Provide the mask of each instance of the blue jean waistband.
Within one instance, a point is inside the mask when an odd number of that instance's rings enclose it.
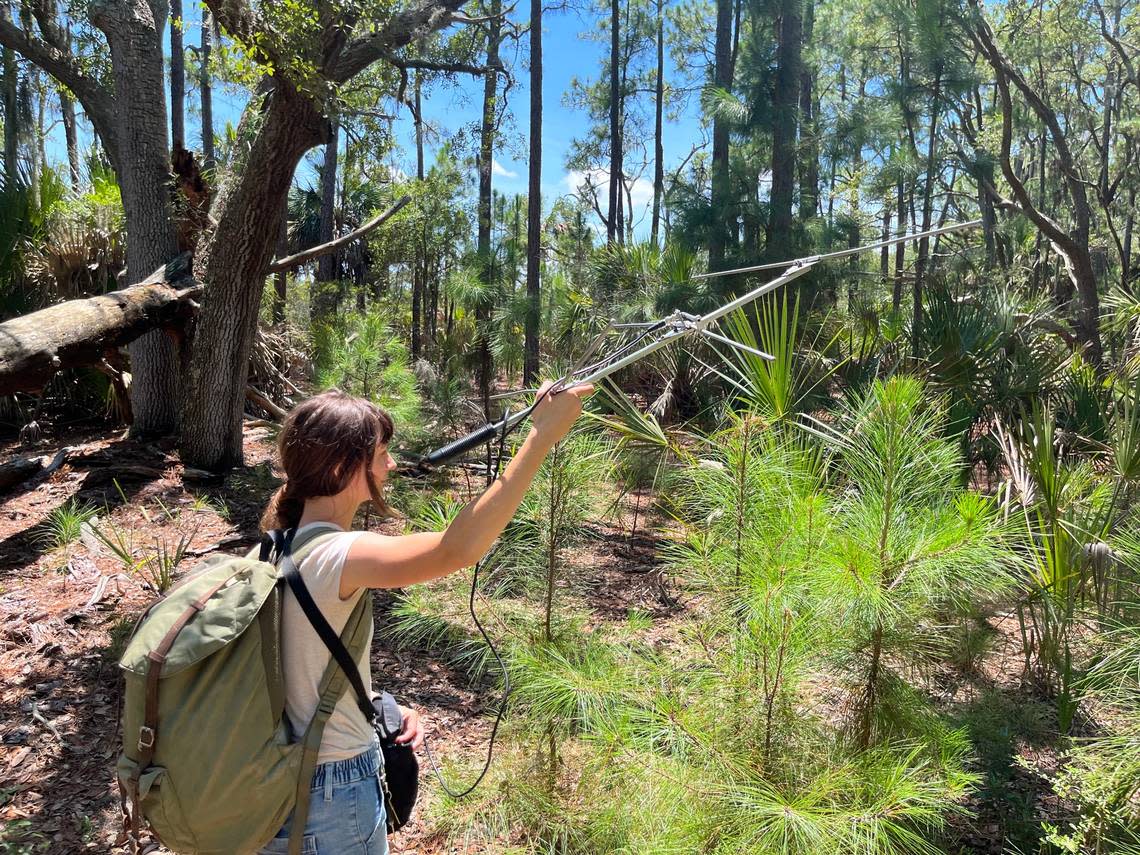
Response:
[[[330,762],[318,765],[315,769],[310,790],[315,791],[323,790],[328,780],[334,786],[349,784],[376,776],[382,766],[381,754],[377,744],[360,754],[343,760]]]

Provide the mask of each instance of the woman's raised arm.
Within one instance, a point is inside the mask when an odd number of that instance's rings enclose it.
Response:
[[[593,392],[593,387],[585,384],[542,399],[532,416],[533,427],[515,456],[498,479],[461,511],[445,531],[389,536],[368,532],[355,539],[348,553],[342,572],[340,595],[345,599],[360,587],[379,588],[402,587],[444,576],[477,563],[490,548],[515,513],[546,455],[565,434],[581,412],[583,399]],[[547,382],[540,391],[540,395],[550,386]]]

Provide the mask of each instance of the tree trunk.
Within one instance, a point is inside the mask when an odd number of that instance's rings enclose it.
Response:
[[[480,278],[490,291],[495,277],[492,243],[493,162],[497,106],[497,73],[495,69],[499,64],[499,46],[501,35],[502,0],[491,0],[487,12],[489,16],[486,58],[487,71],[484,76],[484,95],[478,166],[479,173],[477,251]],[[485,420],[491,421],[491,408],[490,397],[493,371],[490,341],[491,300],[485,299],[476,308],[476,322],[478,341],[478,382]]]
[[[116,147],[111,150],[120,186],[126,222],[127,285],[135,284],[177,255],[177,236],[171,208],[170,149],[167,132],[165,73],[162,45],[167,9],[161,2],[149,3],[137,1],[101,4],[92,8],[92,22],[105,33],[110,48],[116,103],[129,106],[114,115]],[[176,431],[179,421],[179,403],[182,399],[179,356],[169,336],[153,331],[130,344],[131,376],[132,435],[139,436],[161,435]]]
[[[890,277],[890,249],[889,245],[884,245],[880,251],[880,275],[883,285],[888,284]],[[892,216],[892,209],[889,199],[885,199],[883,205],[881,239],[884,242],[890,239],[890,227]]]
[[[903,279],[905,268],[905,241],[899,241],[895,246],[894,279],[892,293],[892,310],[897,315],[901,310],[901,303],[904,285]],[[896,186],[897,226],[896,231],[896,236],[900,237],[906,234],[908,221],[904,180],[900,174]]]
[[[772,158],[772,176],[767,244],[768,256],[775,258],[784,258],[790,255],[793,219],[792,211],[796,165],[795,143],[797,122],[796,115],[801,83],[801,54],[802,20],[799,0],[782,0],[777,53],[777,65],[773,98],[774,120]]]
[[[199,79],[201,114],[201,125],[203,160],[205,169],[212,174],[216,166],[216,158],[215,154],[212,103],[212,84],[210,70],[210,60],[212,52],[214,20],[208,9],[203,9],[202,16]]]
[[[70,180],[73,192],[78,194],[81,190],[81,170],[77,136],[76,113],[73,99],[61,88],[59,94],[68,158]]]
[[[216,472],[243,464],[241,418],[245,399],[248,359],[256,332],[262,290],[280,228],[280,218],[263,212],[279,212],[285,203],[296,165],[307,150],[330,140],[331,128],[309,99],[280,78],[274,78],[267,93],[255,95],[266,100],[260,109],[249,109],[243,122],[260,122],[247,153],[230,167],[233,176],[257,176],[256,180],[233,180],[222,183],[211,213],[217,226],[197,252],[196,265],[205,288],[190,365],[187,372],[187,392],[182,434],[182,458],[188,465]],[[239,135],[250,130],[239,127]]]
[[[711,193],[711,223],[709,229],[709,271],[723,270],[726,250],[726,227],[725,216],[728,210],[731,191],[729,167],[729,126],[726,118],[715,116],[713,123]],[[714,86],[729,92],[732,87],[732,21],[733,7],[732,0],[716,0],[716,10]]]
[[[1131,291],[1130,282],[1132,275],[1132,266],[1131,262],[1136,200],[1137,192],[1134,186],[1129,189],[1129,199],[1127,207],[1126,221],[1124,230],[1121,275],[1122,285],[1126,291]]]
[[[39,179],[47,162],[44,147],[44,142],[46,138],[45,127],[45,110],[46,94],[45,89],[41,84],[41,71],[37,68],[31,68],[26,76],[26,82],[30,90],[29,95],[35,98],[36,104],[36,118],[34,132],[30,141],[32,186],[33,192],[36,196],[38,205]]]
[[[4,116],[4,140],[3,161],[5,178],[9,184],[18,180],[18,148],[19,130],[18,99],[18,69],[15,50],[5,47],[0,54],[0,63],[2,63],[2,91],[0,91]],[[9,20],[10,16],[8,4],[0,4],[0,19]]]
[[[607,220],[607,243],[613,244],[622,235],[620,208],[621,204],[622,156],[622,147],[620,113],[621,96],[620,79],[620,0],[611,0],[610,53],[610,96],[609,109],[610,153]]]
[[[424,278],[424,265],[423,258],[426,252],[425,228],[421,233],[413,265],[411,339],[411,353],[413,362],[420,358],[422,348],[421,337],[421,321]],[[421,186],[425,176],[423,126],[422,122],[421,101],[422,85],[421,74],[418,70],[415,77],[414,94],[415,114],[414,118],[417,156],[417,179]]]
[[[656,68],[655,91],[654,172],[652,220],[651,227],[651,241],[654,246],[658,246],[661,207],[664,193],[663,136],[664,68],[664,0],[657,0]]]
[[[526,274],[528,303],[525,324],[524,361],[524,385],[532,385],[538,376],[539,362],[540,285],[542,213],[541,200],[542,114],[542,0],[531,0],[530,19],[531,54],[530,61],[530,103],[528,205],[527,218],[527,245]]]
[[[323,244],[332,240],[335,233],[337,170],[339,138],[339,124],[334,121],[331,127],[331,137],[325,148],[321,180],[322,191],[318,243]],[[334,285],[338,277],[338,253],[330,253],[320,257],[313,287],[312,318],[314,322],[324,322],[337,315],[338,287]]]
[[[182,13],[182,0],[171,0],[170,17],[170,43],[171,57],[170,80],[171,124],[171,148],[175,151],[185,148],[184,102],[185,98],[185,60]]]
[[[923,200],[921,232],[930,231],[933,205],[933,193],[937,170],[937,152],[938,126],[942,78],[940,69],[934,79],[926,163],[926,171]],[[920,237],[916,259],[912,293],[913,304],[912,329],[912,353],[917,359],[922,315],[922,291],[929,253],[929,237]]]
[[[816,110],[814,90],[815,70],[806,63],[801,63],[800,111],[800,129],[801,151],[799,166],[799,216],[803,222],[817,215],[819,189],[819,135],[815,116]],[[805,0],[803,23],[803,43],[806,47],[811,43],[814,27],[814,0]]]
[[[282,269],[276,272],[274,276],[274,297],[272,305],[272,324],[279,329],[284,325],[286,318],[287,286],[288,270]],[[286,257],[289,253],[288,226],[288,194],[281,207],[279,230],[275,255],[278,259]]]

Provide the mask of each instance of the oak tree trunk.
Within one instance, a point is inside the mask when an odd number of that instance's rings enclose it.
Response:
[[[262,110],[247,110],[247,117],[259,114],[260,126],[244,158],[231,166],[230,180],[222,183],[211,212],[216,225],[197,253],[196,269],[205,288],[193,350],[186,377],[187,390],[181,443],[183,460],[189,465],[215,472],[243,464],[241,419],[247,382],[246,369],[256,331],[261,295],[270,261],[279,236],[280,218],[264,214],[282,210],[297,163],[308,149],[330,140],[330,123],[319,114],[311,101],[282,79],[267,83]]]
[[[117,103],[131,108],[117,110],[114,117],[116,146],[108,147],[119,179],[126,223],[127,286],[136,283],[177,255],[177,236],[171,208],[170,149],[167,132],[164,59],[162,45],[168,7],[159,0],[147,4],[140,0],[107,0],[92,7],[92,21],[107,36],[114,73],[114,92]],[[179,359],[174,342],[162,333],[152,332],[130,344],[131,374],[132,434],[138,436],[164,435],[177,430],[182,396]]]

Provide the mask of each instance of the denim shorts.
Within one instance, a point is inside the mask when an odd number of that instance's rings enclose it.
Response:
[[[317,765],[312,783],[309,813],[303,839],[302,855],[388,855],[384,804],[380,787],[381,754],[377,746],[367,751],[345,760]],[[291,817],[274,838],[260,851],[258,855],[277,855],[288,852],[292,821]]]

